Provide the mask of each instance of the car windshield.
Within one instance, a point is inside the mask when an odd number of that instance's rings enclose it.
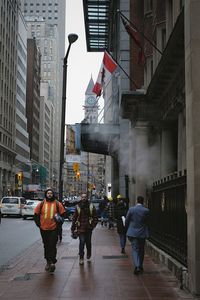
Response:
[[[34,205],[35,202],[33,201],[27,201],[26,205]]]
[[[19,202],[19,199],[17,198],[3,198],[2,203],[16,204],[20,203]]]

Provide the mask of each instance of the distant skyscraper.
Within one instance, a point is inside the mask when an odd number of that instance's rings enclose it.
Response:
[[[52,144],[54,156],[51,160],[54,164],[52,170],[54,177],[58,179],[59,170],[60,138],[61,119],[62,89],[62,69],[63,59],[65,55],[65,12],[66,0],[21,0],[21,8],[29,26],[29,33],[36,38],[37,45],[40,49],[42,55],[41,60],[41,77],[43,81],[47,81],[49,84],[49,93],[48,100],[52,101],[55,110],[54,117],[54,133],[53,135],[55,138]]]
[[[25,188],[26,184],[30,183],[31,176],[30,171],[31,171],[30,158],[29,135],[27,129],[26,104],[26,89],[27,67],[27,28],[23,16],[19,10],[18,27],[18,51],[17,53],[18,57],[17,62],[18,60],[17,69],[17,84],[16,107],[16,154],[17,152],[15,163],[16,167],[15,172],[16,174],[21,171],[23,172],[23,187]],[[16,185],[16,190],[22,189],[22,186],[20,187]]]
[[[36,39],[28,39],[27,44],[27,59],[28,63],[27,68],[27,82],[26,95],[27,99],[26,112],[28,123],[28,129],[30,140],[29,138],[30,152],[30,156],[33,161],[39,162],[39,138],[40,116],[40,84],[41,62],[41,56],[38,48],[36,44]]]
[[[14,172],[13,168],[16,154],[15,150],[16,120],[16,87],[17,57],[18,25],[18,1],[6,0],[8,1],[0,1],[0,9],[2,17],[0,17],[0,26],[1,30],[0,41],[0,64],[1,68],[0,73],[0,197],[3,195],[8,194],[9,190],[13,189],[15,184],[14,181]],[[8,19],[9,21],[9,27],[8,24]]]

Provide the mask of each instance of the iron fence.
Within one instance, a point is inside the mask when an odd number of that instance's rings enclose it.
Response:
[[[187,266],[187,224],[186,201],[186,174],[180,176],[179,177],[177,173],[164,179],[154,183],[150,199],[148,200],[148,204],[150,211],[150,238],[149,240],[181,263],[185,266]]]

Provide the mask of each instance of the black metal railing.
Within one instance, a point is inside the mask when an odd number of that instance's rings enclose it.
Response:
[[[186,201],[186,171],[184,174],[180,173],[176,173],[154,183],[153,186],[151,196],[148,202],[148,206],[150,210],[150,241],[156,245],[181,263],[185,266],[187,266],[187,224]]]

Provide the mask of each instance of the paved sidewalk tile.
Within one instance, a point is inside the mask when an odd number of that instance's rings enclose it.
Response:
[[[43,246],[40,240],[35,243],[22,254],[9,263],[9,264],[0,274],[0,300],[12,300],[10,299],[43,300],[71,299],[103,300],[168,300],[195,299],[187,292],[179,289],[179,284],[176,278],[163,266],[155,263],[149,256],[145,256],[144,273],[137,276],[133,274],[133,269],[130,252],[131,248],[127,240],[126,255],[120,254],[119,240],[115,230],[109,230],[98,225],[94,232],[92,237],[93,245],[92,262],[84,261],[84,265],[79,266],[78,251],[78,240],[71,239],[69,229],[69,225],[64,224],[63,229],[64,234],[62,243],[58,245],[58,260],[54,274],[50,274],[44,270],[45,264],[43,257]]]

